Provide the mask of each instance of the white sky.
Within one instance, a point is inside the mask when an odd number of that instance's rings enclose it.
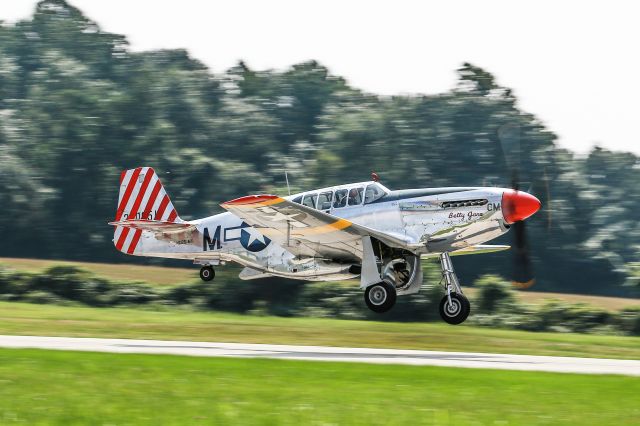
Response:
[[[216,72],[222,72],[243,59],[253,69],[284,69],[300,61],[316,59],[330,68],[333,73],[347,78],[351,85],[377,94],[436,93],[448,90],[455,84],[457,68],[466,61],[485,68],[497,76],[499,84],[513,88],[522,108],[538,116],[559,136],[560,145],[581,153],[587,152],[595,143],[610,149],[640,152],[640,86],[637,75],[640,65],[640,26],[638,22],[640,4],[632,1],[533,1],[457,0],[453,1],[277,0],[208,0],[69,0],[106,31],[126,35],[134,50],[165,48],[184,48]],[[11,21],[29,17],[37,0],[0,0],[0,20]]]

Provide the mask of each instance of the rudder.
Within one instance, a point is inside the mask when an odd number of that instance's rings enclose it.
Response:
[[[115,221],[131,219],[141,219],[171,222],[182,222],[175,209],[158,176],[151,167],[138,167],[138,168],[126,170],[121,173],[119,198]],[[119,251],[129,254],[135,254],[143,230],[132,230],[117,225],[114,234],[114,244]]]

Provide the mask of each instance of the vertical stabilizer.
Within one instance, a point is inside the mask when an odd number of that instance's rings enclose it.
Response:
[[[157,174],[151,167],[141,167],[122,171],[120,179],[120,189],[115,221],[139,219],[173,222],[182,222],[177,213]],[[132,229],[116,226],[113,242],[117,249],[128,254],[134,254],[143,231],[138,229]]]

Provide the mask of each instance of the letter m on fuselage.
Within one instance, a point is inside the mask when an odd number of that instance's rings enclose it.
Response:
[[[203,240],[203,251],[219,249],[221,248],[221,243],[220,239],[221,231],[221,227],[222,226],[218,225],[214,233],[213,238],[210,236],[208,228],[204,228],[203,235],[204,235]]]

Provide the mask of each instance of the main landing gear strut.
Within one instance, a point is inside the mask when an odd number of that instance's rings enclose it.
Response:
[[[200,273],[200,278],[204,281],[210,281],[214,279],[215,277],[215,271],[211,265],[206,265],[201,268]]]
[[[420,268],[420,261],[418,257],[413,263],[407,262],[387,262],[390,267],[383,268],[383,280],[365,288],[364,299],[369,309],[377,313],[383,313],[388,311],[394,306],[399,289],[405,289],[401,286],[413,281],[413,275],[411,271],[415,272],[414,268]],[[444,321],[452,325],[460,324],[466,320],[470,313],[470,303],[463,293],[448,252],[439,255],[442,272],[442,283],[446,292],[439,305],[439,313]],[[416,282],[422,283],[422,274]],[[406,278],[403,282],[402,276]]]
[[[445,322],[455,325],[460,324],[466,320],[470,312],[470,302],[463,293],[453,267],[449,254],[445,252],[440,255],[440,259],[443,279],[446,294],[442,299],[439,306],[439,311],[442,318]]]

